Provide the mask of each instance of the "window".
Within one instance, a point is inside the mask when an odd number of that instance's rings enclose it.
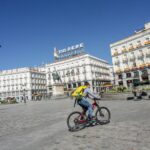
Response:
[[[146,41],[149,41],[150,40],[148,36],[146,39]]]
[[[131,48],[133,45],[132,43],[129,44]]]
[[[134,72],[134,77],[139,77],[139,72],[137,71]]]
[[[129,78],[131,77],[131,73],[126,73],[126,77]]]
[[[122,74],[118,75],[118,79],[122,79],[122,75],[120,75]]]
[[[137,66],[135,62],[133,63],[133,67],[136,67]]]
[[[73,88],[76,88],[76,83],[73,83]]]
[[[142,70],[142,76],[141,74],[142,80],[148,80],[148,72],[145,68],[145,70]]]

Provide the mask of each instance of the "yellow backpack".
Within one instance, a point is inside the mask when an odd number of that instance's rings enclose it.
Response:
[[[79,87],[74,91],[73,92],[71,95],[72,97],[76,97],[77,100],[78,98],[78,100],[82,98],[82,97],[86,95],[84,95],[84,90],[88,87],[86,86],[81,86]]]

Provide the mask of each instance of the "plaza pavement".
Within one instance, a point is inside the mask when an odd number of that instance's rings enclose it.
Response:
[[[86,128],[78,132],[69,132],[66,125],[66,118],[72,111],[80,109],[78,106],[74,108],[73,105],[75,101],[68,99],[66,100],[58,100],[34,102],[30,102],[26,104],[0,105],[0,150],[150,150],[150,101],[146,100],[140,101],[127,101],[123,100],[111,101],[101,101],[100,104],[109,108],[111,112],[111,122],[106,125],[100,125]]]

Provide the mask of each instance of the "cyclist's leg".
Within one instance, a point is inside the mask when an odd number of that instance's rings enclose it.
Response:
[[[79,104],[80,105],[87,108],[88,110],[88,116],[91,120],[93,112],[92,106],[85,98],[81,98],[83,99],[78,102]]]
[[[88,109],[88,108],[82,101],[81,103],[81,100],[77,102],[80,107],[82,108],[83,112],[81,113],[86,114],[86,112]]]

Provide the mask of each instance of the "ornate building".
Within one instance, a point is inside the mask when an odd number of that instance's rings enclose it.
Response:
[[[110,45],[112,57],[113,66],[115,74],[115,84],[118,85],[122,85],[127,87],[131,87],[134,83],[134,85],[142,83],[144,84],[149,83],[150,79],[150,23],[146,23],[148,24],[145,24],[144,28],[138,31],[137,31],[132,35],[126,38],[116,42]]]
[[[66,91],[71,90],[81,85],[86,81],[90,82],[92,90],[95,92],[99,92],[101,90],[101,86],[102,84],[110,82],[109,75],[109,73],[108,62],[104,60],[98,58],[87,54],[82,54],[84,55],[78,55],[78,56],[67,59],[46,65],[46,75],[47,81],[48,93],[51,93],[54,82],[52,77],[52,73],[55,72],[57,72],[61,78],[61,81],[64,85],[64,87]]]

